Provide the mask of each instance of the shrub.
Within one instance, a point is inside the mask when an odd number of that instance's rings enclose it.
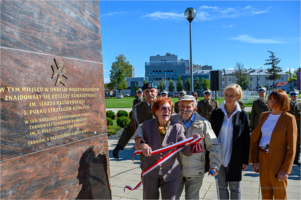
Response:
[[[107,117],[106,120],[107,118],[107,126],[112,126],[113,124],[113,120],[111,118]]]
[[[129,118],[131,119],[132,115],[132,110],[129,114]]]
[[[123,128],[130,122],[130,119],[128,117],[124,116],[120,117],[117,119],[117,125]]]
[[[106,112],[106,117],[108,117],[112,119],[113,121],[115,118],[115,113],[112,111],[110,110]]]
[[[128,115],[128,113],[124,110],[120,110],[117,112],[117,116],[118,118],[123,116],[127,117]]]

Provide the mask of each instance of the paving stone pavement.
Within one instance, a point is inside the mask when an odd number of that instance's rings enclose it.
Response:
[[[112,195],[112,200],[137,199],[142,199],[142,187],[134,191],[124,190],[124,185],[131,185],[129,186],[134,187],[139,183],[141,171],[139,157],[135,155],[134,162],[132,162],[132,154],[134,150],[134,141],[135,140],[131,139],[125,149],[119,153],[120,158],[118,160],[113,158],[112,152],[116,145],[119,140],[109,140],[108,144],[109,148],[110,176],[111,176],[110,180]],[[259,175],[253,172],[250,165],[247,170],[243,172],[243,177],[241,182],[241,186],[242,198],[244,200],[251,199],[249,200],[261,199],[259,180]],[[288,181],[287,196],[289,200],[294,199],[301,199],[301,192],[300,190],[301,186],[300,171],[298,167],[294,164],[292,173],[289,176]],[[200,191],[200,199],[209,200],[217,199],[216,186],[214,178],[206,175],[203,180],[203,184]],[[185,199],[185,195],[184,191],[180,199]]]

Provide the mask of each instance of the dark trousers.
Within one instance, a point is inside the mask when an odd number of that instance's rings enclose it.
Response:
[[[159,188],[161,188],[161,195],[162,199],[170,199],[175,200],[179,189],[180,179],[180,175],[177,179],[167,182],[165,182],[162,175],[158,175],[157,181],[147,177],[143,177],[142,183],[143,181],[143,188],[144,198],[147,199],[159,199]]]

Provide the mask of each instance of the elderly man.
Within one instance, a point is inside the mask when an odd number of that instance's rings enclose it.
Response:
[[[139,103],[142,102],[143,98],[143,92],[141,88],[140,88],[136,91],[137,95],[137,97],[138,98],[134,99],[132,106],[134,106]]]
[[[177,198],[180,197],[185,185],[185,199],[199,199],[199,191],[202,185],[204,174],[205,176],[205,156],[207,151],[211,152],[209,153],[210,162],[210,170],[213,170],[214,172],[213,176],[217,176],[220,165],[220,159],[219,154],[221,150],[221,147],[211,127],[210,122],[201,116],[196,112],[197,108],[196,107],[197,105],[195,97],[189,95],[185,95],[179,100],[179,104],[180,114],[172,115],[171,120],[179,123],[185,128],[185,132],[186,138],[192,137],[193,133],[202,134],[204,135],[204,139],[200,142],[205,150],[201,153],[193,154],[192,156],[188,157],[180,153],[180,157],[182,168],[182,173],[180,183],[180,189]],[[135,142],[135,146],[139,145],[141,141],[144,142],[142,138],[144,134],[137,131],[135,134],[136,141]]]
[[[198,102],[197,107],[197,111],[200,115],[208,120],[209,120],[213,110],[219,107],[219,105],[217,101],[213,99],[211,99],[211,91],[210,89],[206,89],[203,93],[204,99]]]
[[[149,82],[143,85],[143,91],[146,101],[142,101],[142,102],[134,106],[133,107],[132,118],[129,124],[125,127],[121,136],[118,142],[118,143],[113,151],[113,157],[119,159],[118,155],[121,149],[122,151],[126,145],[131,138],[134,134],[138,126],[144,122],[145,121],[153,118],[153,116],[151,112],[151,107],[153,103],[157,97],[158,93],[157,86],[154,82]]]
[[[180,112],[179,109],[179,105],[178,107],[179,102],[180,101],[176,102],[174,106],[174,111],[175,113],[179,113]],[[186,91],[183,90],[179,92],[179,100],[185,95],[186,95]]]

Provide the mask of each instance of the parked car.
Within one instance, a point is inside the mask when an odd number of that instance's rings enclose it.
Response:
[[[131,96],[129,94],[125,94],[126,98],[127,97]]]
[[[123,94],[119,93],[120,94],[117,94],[116,98],[123,98]]]
[[[173,95],[173,92],[169,92],[168,95],[168,97],[173,97],[174,93]]]

